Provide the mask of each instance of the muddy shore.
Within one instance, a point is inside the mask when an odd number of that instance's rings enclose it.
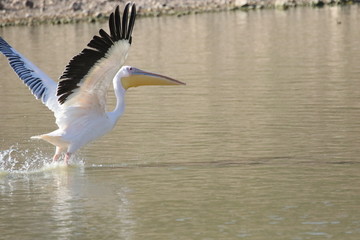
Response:
[[[0,0],[0,27],[11,25],[35,25],[43,23],[60,24],[71,23],[81,21],[89,21],[91,22],[100,21],[106,18],[116,5],[123,6],[128,0]],[[298,6],[304,6],[321,7],[327,5],[338,5],[351,4],[360,0],[351,1],[347,0],[135,0],[139,16],[151,16],[172,15],[181,16],[187,14],[218,11],[233,10],[242,10],[246,11],[267,8],[272,8],[285,9]]]

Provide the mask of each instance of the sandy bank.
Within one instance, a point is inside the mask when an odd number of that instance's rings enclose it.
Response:
[[[17,25],[33,25],[43,23],[50,23],[55,24],[70,23],[80,21],[97,21],[106,18],[116,5],[123,5],[128,1],[122,0],[0,0],[0,26]],[[350,4],[359,0],[349,1],[351,0],[135,0],[139,16],[146,16],[175,15],[180,16],[186,14],[215,11],[234,10],[249,10],[267,8],[275,8],[286,9],[290,7],[301,6],[309,6],[320,7],[326,5],[337,5]]]

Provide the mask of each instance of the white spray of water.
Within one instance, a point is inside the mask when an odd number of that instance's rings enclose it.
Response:
[[[63,161],[56,162],[52,162],[52,158],[43,152],[39,148],[31,149],[23,149],[17,144],[5,150],[0,150],[0,174],[6,174],[10,173],[21,174],[26,174],[40,172],[63,167],[68,167]],[[72,159],[72,164],[79,165],[83,165],[83,161],[80,159],[74,158],[76,159]]]

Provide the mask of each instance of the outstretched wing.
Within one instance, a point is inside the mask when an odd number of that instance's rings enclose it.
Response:
[[[8,60],[10,65],[22,81],[28,86],[32,93],[36,98],[41,100],[48,108],[54,112],[56,112],[59,105],[57,101],[56,93],[57,83],[50,78],[37,67],[19,53],[7,43],[4,39],[0,37],[0,51],[6,56]]]
[[[124,63],[132,40],[131,36],[135,20],[136,14],[135,4],[127,3],[124,10],[122,21],[120,15],[119,6],[110,16],[109,21],[110,35],[101,29],[99,32],[100,36],[95,36],[81,53],[73,58],[67,66],[58,84],[57,93],[59,103],[67,107],[71,106],[76,107],[91,108],[95,107],[102,111],[105,111],[106,101],[106,93],[114,77]],[[128,16],[131,11],[130,19]]]

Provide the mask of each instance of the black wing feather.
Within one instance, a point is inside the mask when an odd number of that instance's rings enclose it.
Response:
[[[90,47],[84,49],[81,53],[75,56],[66,67],[64,72],[59,81],[57,91],[58,100],[60,104],[64,103],[72,93],[76,90],[83,79],[97,62],[106,56],[106,54],[109,50],[117,41],[126,40],[131,44],[131,35],[136,15],[135,4],[127,3],[125,7],[122,22],[118,5],[109,18],[109,25],[110,35],[100,28],[99,35],[101,36],[94,36],[87,46]],[[132,4],[132,9],[130,21],[128,21],[129,9]]]
[[[128,3],[125,7],[123,15],[122,30],[121,35],[125,37],[126,35],[127,29],[128,17],[129,5]]]
[[[129,40],[130,45],[132,41],[132,37],[131,37],[133,29],[135,23],[136,13],[136,8],[134,4],[132,7],[131,14],[128,26],[129,26],[126,37],[126,39],[130,39]]]
[[[117,6],[115,12],[115,16],[114,21],[115,19],[115,35],[117,39],[122,37],[123,36],[126,37],[124,36],[126,35],[121,35],[121,18],[119,8],[119,6]],[[123,15],[123,22],[128,20],[125,18],[126,14],[127,13],[129,4],[128,3],[125,7]]]
[[[109,19],[109,25],[110,35],[112,36],[112,40],[113,40],[117,37],[113,37],[117,35],[116,33],[115,26],[115,20],[114,13],[111,13]]]

